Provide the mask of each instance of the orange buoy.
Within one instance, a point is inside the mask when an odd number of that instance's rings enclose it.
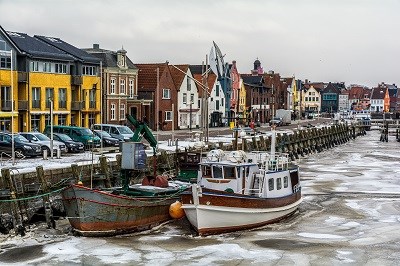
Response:
[[[182,207],[182,203],[179,201],[175,201],[177,202],[172,203],[169,208],[169,213],[171,217],[175,219],[179,219],[185,216],[185,213]]]

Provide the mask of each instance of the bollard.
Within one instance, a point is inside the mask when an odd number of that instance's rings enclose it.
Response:
[[[46,160],[48,159],[47,149],[44,149],[43,152],[43,159]]]
[[[61,150],[59,149],[57,149],[57,159],[60,159],[61,157]]]

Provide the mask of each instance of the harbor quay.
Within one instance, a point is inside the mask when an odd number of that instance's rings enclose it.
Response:
[[[52,219],[51,212],[45,213],[45,203],[51,199],[51,209],[60,215],[63,211],[63,206],[58,192],[69,184],[81,182],[92,187],[101,186],[110,186],[118,183],[121,166],[121,154],[95,154],[91,153],[65,164],[57,163],[56,167],[50,167],[50,162],[39,163],[35,168],[18,169],[18,164],[12,167],[2,167],[1,172],[1,207],[3,232],[7,232],[19,224],[21,229],[35,217],[50,223]],[[352,139],[366,134],[365,128],[356,124],[335,124],[329,125],[321,124],[309,128],[305,127],[294,126],[295,130],[290,133],[287,128],[277,132],[276,147],[277,151],[287,153],[292,160],[297,160],[309,154],[320,152],[345,143]],[[212,135],[217,134],[224,134],[228,132],[232,135],[231,140],[218,141],[210,143],[205,147],[199,147],[203,152],[216,148],[226,150],[233,150],[242,149],[246,151],[253,150],[264,151],[270,149],[271,137],[267,134],[271,128],[260,127],[257,134],[243,135],[239,138],[235,138],[232,129],[223,129],[219,131],[214,130]],[[173,151],[160,151],[156,158],[158,174],[174,171],[177,167],[177,162]],[[147,172],[140,172],[132,182],[139,182],[147,173],[153,173],[154,157],[150,156],[147,161]],[[187,147],[187,151],[198,151],[198,146]],[[192,132],[180,132],[180,134],[187,134]],[[171,137],[168,133],[165,137]],[[67,158],[60,161],[68,161]]]

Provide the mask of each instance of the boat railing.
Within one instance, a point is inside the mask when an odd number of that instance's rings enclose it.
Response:
[[[261,165],[263,169],[265,169],[268,171],[276,171],[287,170],[289,167],[290,160],[289,159],[289,154],[285,153],[277,153],[274,155],[269,157],[268,160],[264,161],[262,165]]]

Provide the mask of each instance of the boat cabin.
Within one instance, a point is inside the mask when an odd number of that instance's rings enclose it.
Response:
[[[299,187],[298,167],[290,165],[287,156],[280,154],[272,156],[267,153],[245,153],[241,151],[232,152],[225,156],[221,151],[214,152],[210,151],[209,156],[199,164],[198,182],[201,186],[212,189],[234,193],[265,198],[276,198],[286,196],[296,192]]]

